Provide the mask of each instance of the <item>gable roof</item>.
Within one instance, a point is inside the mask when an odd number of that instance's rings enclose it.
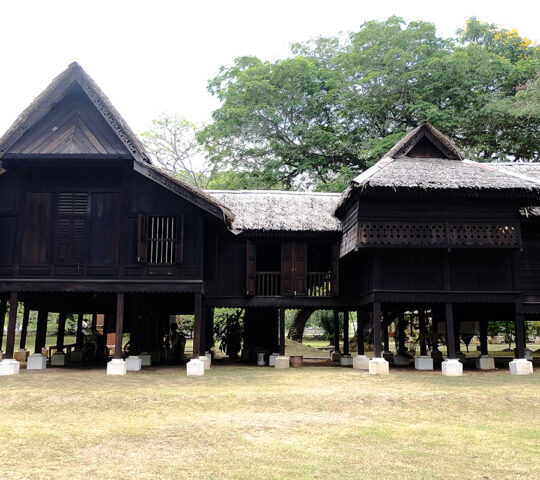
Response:
[[[93,79],[75,62],[53,80],[49,86],[26,108],[4,135],[0,139],[0,168],[2,168],[2,158],[35,156],[40,157],[49,155],[54,157],[86,155],[92,158],[105,155],[109,152],[124,158],[132,158],[134,170],[160,185],[222,220],[230,227],[235,215],[226,207],[200,189],[192,186],[168,174],[152,165],[151,159],[143,145]],[[88,112],[84,107],[89,105],[95,107]],[[91,123],[93,129],[88,128]]]
[[[135,160],[143,162],[150,163],[150,159],[142,144],[110,101],[93,80],[75,61],[63,72],[54,79],[51,83],[22,113],[4,135],[0,139],[0,158],[4,157],[21,137],[47,115],[71,90],[74,86],[78,86],[95,107],[129,153]]]
[[[229,207],[235,215],[235,219],[232,225],[234,231],[238,232],[251,230],[256,231],[338,232],[342,229],[339,220],[333,216],[333,212],[342,194],[336,193],[292,192],[288,191],[259,191],[251,190],[229,191],[207,190],[208,194]]]
[[[341,200],[336,209],[337,214],[354,192],[380,188],[387,189],[414,189],[428,191],[488,190],[532,192],[540,192],[540,178],[513,173],[503,166],[496,163],[481,163],[464,159],[462,152],[446,137],[431,125],[427,123],[416,128],[407,134],[378,162],[352,180],[348,189],[343,192]],[[410,152],[414,152],[414,147],[425,137],[444,155],[438,158],[429,158],[409,156]]]

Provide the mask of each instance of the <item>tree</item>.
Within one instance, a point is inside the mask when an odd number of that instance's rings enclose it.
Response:
[[[161,168],[169,173],[178,177],[186,182],[199,188],[205,188],[209,179],[205,174],[203,161],[196,137],[197,129],[196,125],[181,117],[167,114],[162,114],[158,119],[154,120],[152,128],[142,134],[142,140],[146,148]],[[196,169],[196,163],[197,157],[202,168]]]
[[[531,81],[540,69],[539,47],[513,30],[506,30],[471,19],[455,39],[437,37],[435,25],[425,22],[406,22],[397,16],[382,22],[373,21],[363,24],[359,31],[344,37],[323,38],[293,45],[291,58],[268,63],[255,57],[238,57],[232,66],[224,66],[209,84],[209,91],[221,101],[221,105],[213,114],[213,122],[202,130],[197,137],[207,150],[210,162],[217,168],[259,175],[267,186],[281,184],[290,189],[314,187],[324,190],[341,190],[344,183],[379,159],[406,131],[428,120],[457,141],[472,159],[539,160],[538,121],[534,118],[509,114],[506,105],[523,96],[521,89],[525,84],[534,101],[535,83]]]
[[[290,327],[287,336],[287,338],[302,344],[305,327],[308,321],[315,309],[305,308],[307,309],[301,309],[296,311],[293,322]]]

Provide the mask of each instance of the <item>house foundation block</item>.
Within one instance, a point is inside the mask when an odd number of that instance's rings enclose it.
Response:
[[[369,362],[369,374],[385,375],[389,375],[389,362],[381,357],[374,357]]]
[[[107,375],[126,375],[127,373],[127,368],[126,363],[123,359],[119,359],[113,358],[107,365]]]
[[[340,365],[343,366],[352,366],[353,364],[353,357],[349,355],[343,355],[340,359]]]
[[[141,359],[142,364],[141,362],[142,367],[150,367],[152,364],[152,360],[151,356],[148,352],[144,352],[139,355],[139,356]]]
[[[27,362],[27,370],[37,370],[46,369],[47,358],[43,355],[34,353],[35,354],[30,355]]]
[[[52,355],[51,360],[51,366],[65,366],[66,364],[66,355],[62,352],[56,352]]]
[[[209,351],[205,352],[205,356],[208,360],[209,362],[209,368],[211,367],[212,361],[212,356],[211,352],[207,352]]]
[[[510,373],[513,375],[524,375],[533,374],[533,367],[532,362],[524,358],[519,358],[521,359],[516,359],[512,360],[509,364]]]
[[[142,359],[138,356],[129,356],[126,360],[126,370],[129,371],[140,371],[142,367]]]
[[[447,359],[441,363],[441,368],[443,376],[463,376],[463,364],[457,359]]]
[[[481,370],[494,370],[495,368],[494,358],[488,355],[481,355],[480,357],[476,358],[475,362],[476,364],[476,369]]]
[[[203,376],[204,374],[204,362],[199,358],[195,359],[191,359],[186,365],[187,376]]]
[[[271,367],[275,367],[275,361],[276,359],[279,355],[279,353],[272,353],[269,357],[269,366]]]
[[[277,356],[275,360],[275,368],[278,369],[285,369],[289,368],[290,364],[290,358],[286,356]]]
[[[369,370],[369,364],[370,358],[365,355],[358,355],[353,358],[353,369],[368,370]]]
[[[532,362],[533,358],[533,352],[529,349],[525,349],[524,352],[524,358],[527,360]]]
[[[257,355],[257,366],[265,366],[266,364],[265,357],[265,353],[261,352],[258,352]]]
[[[19,362],[26,362],[28,358],[29,352],[25,349],[20,349],[15,352],[14,353],[14,359],[18,361]]]
[[[421,357],[416,357],[414,360],[414,365],[416,370],[433,370],[434,368],[434,364],[433,359],[429,356],[419,356]]]
[[[410,357],[403,355],[397,354],[393,356],[393,362],[395,366],[409,366],[410,364]]]
[[[342,355],[341,352],[336,351],[332,351],[331,354],[331,361],[334,362],[339,362]]]
[[[201,355],[199,358],[199,359],[203,364],[204,371],[205,370],[209,370],[210,368],[210,360],[205,356],[207,355]]]
[[[20,368],[20,364],[17,360],[13,359],[3,359],[0,363],[0,376],[14,375],[19,374]]]

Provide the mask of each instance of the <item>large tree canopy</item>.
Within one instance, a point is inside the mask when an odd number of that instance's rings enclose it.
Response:
[[[434,24],[423,22],[405,23],[402,18],[392,17],[384,22],[368,21],[360,29],[344,38],[322,38],[292,46],[292,58],[267,63],[255,57],[240,57],[230,66],[222,67],[218,75],[209,82],[209,91],[221,101],[221,106],[213,114],[213,121],[199,135],[215,168],[257,175],[259,184],[289,188],[316,186],[320,189],[340,190],[349,178],[377,161],[407,130],[427,121],[456,139],[472,159],[539,160],[538,80],[534,80],[540,69],[539,48],[513,30],[506,30],[471,19],[455,39],[438,38]]]

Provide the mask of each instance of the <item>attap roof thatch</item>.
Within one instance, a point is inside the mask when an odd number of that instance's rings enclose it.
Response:
[[[401,140],[377,163],[352,180],[350,187],[343,193],[342,198],[336,210],[337,213],[354,192],[380,188],[387,189],[412,189],[429,191],[488,190],[532,192],[540,192],[540,177],[512,171],[503,164],[491,163],[479,163],[464,159],[460,150],[441,133],[429,124],[425,124],[410,132]],[[424,137],[434,144],[442,155],[438,158],[422,158],[410,156],[416,144]]]
[[[235,216],[232,228],[236,231],[254,230],[259,231],[291,231],[336,232],[340,231],[340,222],[333,216],[333,212],[340,198],[340,194],[336,193],[291,192],[279,191],[216,191],[208,190],[207,193],[232,210]]]

